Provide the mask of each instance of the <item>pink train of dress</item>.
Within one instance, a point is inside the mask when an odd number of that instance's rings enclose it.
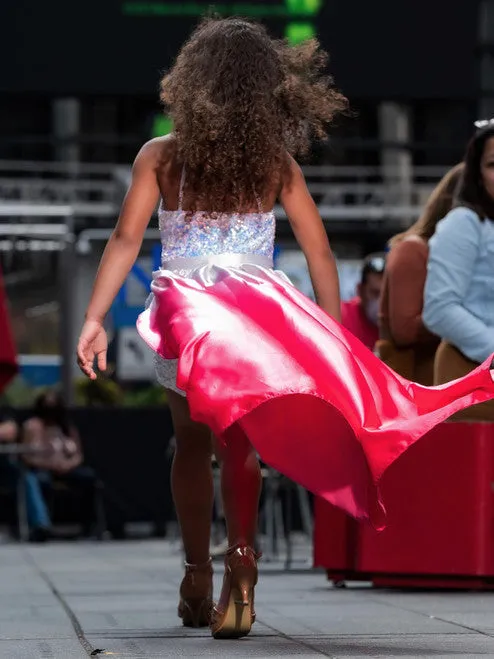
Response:
[[[161,216],[164,262],[152,281],[153,302],[138,319],[138,332],[161,359],[176,360],[176,388],[186,394],[193,419],[209,426],[216,435],[230,441],[236,427],[246,434],[264,462],[357,518],[369,518],[378,529],[385,523],[384,508],[378,485],[385,471],[411,446],[435,426],[462,408],[494,398],[494,385],[489,360],[462,379],[436,387],[425,387],[406,380],[394,373],[355,338],[272,268],[272,240],[274,236],[273,214],[221,215],[213,222],[205,222],[203,213],[187,216],[180,209]],[[181,240],[175,240],[178,224]],[[248,224],[257,222],[256,231]],[[242,238],[240,227],[247,227]]]

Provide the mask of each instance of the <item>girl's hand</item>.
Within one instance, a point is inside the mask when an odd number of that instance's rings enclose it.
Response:
[[[87,320],[84,324],[80,336],[77,349],[77,358],[78,364],[83,373],[88,376],[91,380],[95,380],[97,376],[94,367],[95,357],[97,360],[97,366],[99,371],[105,371],[107,364],[107,351],[108,345],[106,333],[101,322],[94,320]]]

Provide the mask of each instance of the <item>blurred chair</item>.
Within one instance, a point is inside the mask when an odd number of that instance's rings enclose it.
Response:
[[[24,466],[22,462],[15,457],[9,458],[5,455],[0,455],[0,501],[6,502],[6,507],[0,502],[0,510],[4,511],[8,511],[6,516],[0,519],[0,523],[6,523],[14,536],[22,542],[26,542],[29,537],[29,530],[27,517],[26,496],[23,475]]]
[[[54,475],[49,481],[42,484],[46,496],[51,518],[56,526],[57,522],[79,522],[85,535],[93,535],[100,541],[106,537],[108,532],[104,498],[104,483],[96,477],[90,480],[81,487],[80,483],[69,480],[62,476],[58,477]],[[86,519],[77,519],[77,512],[81,511],[81,498],[90,496],[90,504],[92,513],[91,520],[85,515]],[[83,506],[88,506],[88,502],[84,502]],[[67,508],[70,515],[67,515]]]
[[[264,487],[264,494],[260,511],[260,528],[265,532],[267,546],[263,557],[268,561],[275,561],[279,559],[281,542],[285,544],[285,558],[284,567],[287,571],[293,564],[293,512],[297,510],[300,520],[302,531],[309,541],[312,542],[313,530],[313,517],[310,502],[309,494],[306,489],[272,469],[268,467],[263,467],[262,471]]]

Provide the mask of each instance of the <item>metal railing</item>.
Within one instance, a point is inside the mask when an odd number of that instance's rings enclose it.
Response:
[[[16,205],[20,208],[25,205],[44,207],[54,210],[59,206],[70,205],[74,216],[82,229],[87,225],[84,218],[98,218],[100,226],[112,224],[117,214],[130,178],[130,168],[109,163],[102,164],[16,161],[0,161],[0,204],[4,209],[2,216],[7,217],[9,207],[16,215]],[[444,167],[418,167],[411,170],[408,178],[404,178],[397,170],[378,167],[310,166],[304,168],[310,192],[314,197],[324,220],[367,221],[383,220],[401,222],[416,217],[435,184],[445,172]],[[276,214],[281,221],[286,219],[283,209],[276,207]],[[24,214],[23,221],[30,221],[36,216],[42,216],[41,212],[30,217]]]

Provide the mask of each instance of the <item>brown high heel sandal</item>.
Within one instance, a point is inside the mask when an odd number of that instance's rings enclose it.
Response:
[[[213,609],[211,625],[211,631],[214,638],[219,639],[235,639],[248,635],[255,620],[254,603],[254,589],[258,579],[257,561],[259,557],[251,546],[236,545],[228,549],[225,559],[225,574],[220,599],[218,603]]]
[[[178,607],[178,616],[182,619],[184,627],[205,627],[210,625],[213,606],[212,596],[213,590],[213,574],[212,561],[210,558],[207,562],[200,565],[185,563],[185,575],[180,586],[180,601]]]

